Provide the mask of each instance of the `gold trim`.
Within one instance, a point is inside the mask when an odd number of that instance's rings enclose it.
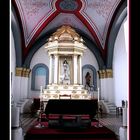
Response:
[[[58,95],[56,94],[52,96],[55,98],[58,98]]]
[[[22,72],[23,68],[21,68],[17,67],[15,71],[16,71],[15,74],[15,76],[19,76],[22,77]]]
[[[106,78],[106,74],[105,70],[100,70],[98,71],[99,75],[100,80],[101,79]]]
[[[56,90],[56,93],[60,93],[60,91],[58,90]]]
[[[77,89],[77,86],[74,86],[73,89]]]
[[[16,76],[25,77],[29,77],[29,75],[31,71],[31,69],[23,68],[21,68],[17,67],[16,70],[16,75],[15,73]]]
[[[113,73],[112,69],[108,69],[104,70],[99,70],[98,72],[100,80],[101,79],[108,78],[112,78],[113,77]]]
[[[22,73],[22,77],[27,77],[25,76],[26,74],[26,68],[23,68]]]
[[[113,77],[113,73],[112,69],[106,69],[106,77],[108,78],[112,78]]]
[[[59,41],[60,39],[60,42],[63,38],[65,41],[65,38],[68,38],[60,35],[67,34],[69,38],[69,36],[70,36],[69,40],[72,41],[72,40],[76,40],[80,42],[81,42],[81,38],[77,32],[76,34],[76,31],[72,28],[69,26],[62,26],[61,28],[57,29],[58,30],[54,33],[53,34],[50,38],[52,38],[48,41],[52,42],[50,41],[58,40]]]
[[[67,89],[68,89],[68,86],[65,86],[62,88]]]
[[[85,89],[84,91],[83,89],[81,93],[85,93]]]
[[[74,89],[72,92],[73,93],[77,93]]]
[[[76,98],[79,98],[79,95],[76,94],[72,97]]]

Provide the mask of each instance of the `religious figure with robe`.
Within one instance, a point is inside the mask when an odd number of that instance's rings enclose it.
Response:
[[[66,59],[66,57],[63,63],[63,83],[66,84],[70,84],[70,70],[69,65]]]
[[[90,84],[91,78],[91,76],[89,72],[87,72],[85,77],[86,83],[86,84],[89,88],[90,86],[91,82]]]

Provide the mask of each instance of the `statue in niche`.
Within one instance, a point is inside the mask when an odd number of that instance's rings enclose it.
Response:
[[[87,72],[85,78],[86,82],[86,86],[90,87],[91,85],[90,81],[91,83],[91,76],[89,72]]]
[[[70,70],[69,65],[66,59],[66,57],[63,63],[63,73],[64,71],[63,76],[63,84],[70,84]]]

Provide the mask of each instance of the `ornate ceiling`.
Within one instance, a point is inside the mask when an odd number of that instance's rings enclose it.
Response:
[[[62,25],[69,25],[80,30],[85,33],[88,37],[95,41],[95,42],[99,48],[102,52],[105,50],[108,33],[109,33],[113,19],[118,8],[124,0],[12,0],[13,4],[16,10],[16,13],[20,22],[19,22],[23,32],[24,44],[24,48],[28,50],[39,36],[44,32],[47,32],[54,28],[58,27]]]

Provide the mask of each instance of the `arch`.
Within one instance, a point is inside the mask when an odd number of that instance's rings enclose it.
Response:
[[[16,67],[22,67],[22,45],[21,41],[22,43],[21,38],[21,33],[18,22],[15,12],[13,7],[12,5],[11,12],[12,10],[11,15],[11,27],[13,34],[15,45],[16,59]]]
[[[124,2],[120,8],[120,9],[116,16],[112,26],[111,29],[108,41],[107,48],[108,46],[107,51],[107,60],[106,65],[107,69],[112,69],[113,55],[115,41],[120,28],[123,22],[127,15],[127,3],[125,0]]]
[[[46,84],[45,82],[46,86],[49,82],[49,71],[48,67],[44,64],[42,63],[38,63],[40,64],[37,64],[33,67],[32,72],[31,86],[31,90],[39,90],[35,88],[35,80],[36,72],[38,72],[40,71],[37,71],[39,67],[40,68],[44,68],[46,71]]]
[[[83,74],[84,69],[86,69],[87,68],[92,70],[93,74],[93,82],[94,88],[93,86],[94,90],[97,90],[97,72],[94,66],[90,65],[91,64],[87,64],[83,66],[82,67],[82,83],[83,81],[83,77],[84,79]]]
[[[31,60],[36,51],[43,45],[47,42],[47,39],[59,28],[53,28],[55,29],[51,30],[43,35],[35,42],[30,50],[30,51],[27,56],[24,62],[24,67],[25,67],[29,68]],[[96,45],[90,38],[91,37],[87,37],[87,35],[80,30],[79,29],[75,29],[77,33],[79,33],[83,38],[85,42],[85,44],[91,51],[95,56],[96,58],[100,69],[104,69],[105,65],[104,66],[104,62],[102,58],[101,53],[99,49]]]

